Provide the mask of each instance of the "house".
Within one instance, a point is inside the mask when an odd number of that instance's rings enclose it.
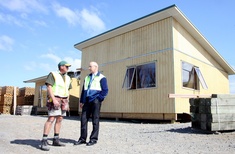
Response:
[[[178,8],[175,4],[168,7],[138,19],[108,31],[74,45],[74,47],[82,52],[82,61],[81,65],[82,69],[81,76],[82,81],[89,72],[87,68],[90,61],[95,61],[99,64],[99,68],[107,78],[109,86],[109,94],[104,102],[102,103],[101,116],[105,117],[126,118],[141,119],[178,120],[180,115],[186,113],[190,113],[189,104],[189,99],[179,97],[169,98],[169,94],[194,95],[229,94],[229,81],[228,76],[235,74],[235,71],[187,18]]]
[[[47,76],[48,75],[24,81],[26,83],[35,83],[35,89],[34,102],[33,106],[37,107],[37,114],[42,114],[47,113],[47,109],[46,105],[47,99],[47,89],[45,83]],[[78,114],[78,108],[80,93],[80,80],[79,75],[80,77],[80,71],[72,72],[71,71],[67,73],[71,78],[72,89],[70,89],[70,95],[69,99],[70,111],[72,113]]]

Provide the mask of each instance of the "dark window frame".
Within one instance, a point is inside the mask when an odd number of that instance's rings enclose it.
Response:
[[[182,87],[184,88],[188,88],[196,90],[200,90],[199,82],[200,82],[203,88],[204,89],[208,89],[208,87],[204,78],[201,71],[200,72],[200,68],[191,64],[187,62],[182,61]]]
[[[143,89],[156,88],[157,84],[156,69],[156,61],[151,61],[153,62],[143,63],[145,64],[140,64],[128,67],[127,68],[124,79],[123,83],[122,88],[125,88],[129,90],[139,89]],[[155,66],[150,66],[153,65]],[[145,73],[147,72],[148,74]],[[131,71],[132,70],[134,71]]]

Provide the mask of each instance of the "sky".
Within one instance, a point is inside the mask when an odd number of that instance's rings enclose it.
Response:
[[[235,4],[235,0],[198,0],[194,1],[186,0],[0,0],[0,64],[1,68],[0,79],[0,86],[34,87],[34,83],[24,83],[24,81],[47,75],[51,71],[57,70],[57,65],[62,59],[72,64],[70,71],[74,71],[81,66],[81,51],[74,48],[75,44],[112,29],[154,12],[175,4],[184,14],[189,20],[210,43],[229,64],[229,65],[235,69],[235,22],[234,18],[235,12],[234,8]],[[235,75],[229,76],[230,88],[230,93],[235,95]]]

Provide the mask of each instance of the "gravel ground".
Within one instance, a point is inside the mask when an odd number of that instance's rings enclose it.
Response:
[[[168,154],[177,153],[181,154],[190,153],[199,153],[228,154],[235,153],[235,132],[226,132],[215,134],[193,129],[191,127],[191,123],[160,124],[154,123],[138,123],[134,122],[109,120],[102,119],[100,123],[100,134],[98,143],[93,146],[87,147],[85,144],[76,146],[73,145],[74,141],[77,140],[80,134],[80,124],[79,117],[71,116],[73,117],[66,117],[63,121],[60,136],[62,142],[66,144],[66,147],[56,147],[50,146],[50,152],[41,151],[39,147],[42,136],[43,126],[47,118],[46,116],[24,116],[0,115],[0,154],[26,154],[31,153],[35,154],[39,153],[62,154],[62,153],[71,154],[75,153],[94,154],[125,154],[130,153],[161,154],[170,153]],[[49,135],[49,143],[52,143],[53,133],[52,129]],[[92,126],[90,121],[88,126],[90,135],[90,133]]]

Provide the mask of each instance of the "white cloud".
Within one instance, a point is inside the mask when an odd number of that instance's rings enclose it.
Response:
[[[99,14],[98,10],[93,7],[89,10],[87,9],[83,9],[83,10],[79,12],[78,10],[72,10],[68,8],[64,7],[57,3],[53,3],[53,8],[57,16],[66,19],[67,23],[73,26],[79,25],[85,30],[92,34],[100,33],[101,32],[105,30],[105,25],[101,18],[99,16],[100,12]]]
[[[81,67],[81,59],[74,59],[70,57],[65,57],[63,60],[67,61],[70,65],[71,63],[71,68],[70,66],[69,71],[76,71],[76,69]]]
[[[31,21],[32,18],[35,18],[35,16],[31,17],[28,15],[31,13],[37,12],[42,13],[47,13],[48,11],[46,7],[38,0],[0,0],[0,7],[10,10],[8,14],[4,13],[0,13],[0,22],[8,24],[13,24],[18,26],[23,27],[29,28],[30,31],[32,28],[32,24],[29,23],[32,22],[37,25],[46,27],[46,23],[43,21],[37,20]],[[17,12],[17,16],[15,13],[14,15],[10,14],[13,12]]]
[[[46,7],[41,4],[43,3],[41,3],[37,0],[1,0],[0,3],[0,5],[12,11],[22,12],[26,12],[29,13],[34,11],[43,12],[47,12],[47,11]]]
[[[100,32],[104,30],[105,30],[105,26],[104,22],[100,19],[97,13],[97,12],[90,11],[86,9],[83,9],[81,12],[81,25],[83,28],[83,29],[87,30],[92,33],[96,32]]]
[[[14,45],[14,40],[8,36],[4,35],[3,35],[1,36],[0,37],[0,50],[9,51],[13,50],[12,49],[13,43]]]
[[[53,62],[53,65],[55,66],[51,67],[52,66],[48,64],[48,65],[44,63],[45,64],[40,64],[40,66],[41,66],[48,71],[48,70],[51,71],[51,68],[57,68],[57,64],[61,61],[64,60],[68,62],[70,65],[71,63],[71,66],[69,70],[70,71],[76,71],[76,69],[81,67],[81,61],[80,59],[76,59],[69,57],[61,58],[58,56],[54,54],[50,53],[42,55],[41,54],[41,58],[45,58],[50,59],[49,61]]]
[[[35,24],[40,26],[47,27],[48,26],[47,23],[43,22],[45,21],[38,20],[34,20],[34,22]]]
[[[49,54],[45,54],[41,55],[42,58],[46,58],[50,59],[56,63],[59,63],[61,60],[61,58],[51,53],[47,53]]]
[[[56,68],[54,65],[54,67],[51,65],[47,63],[38,63],[35,61],[29,61],[31,62],[26,62],[28,63],[24,65],[24,69],[28,71],[33,71],[41,69],[47,72],[49,72],[57,69]]]
[[[23,23],[13,16],[8,14],[1,14],[0,12],[0,22],[1,22],[9,24],[14,24],[21,27],[23,26]]]
[[[40,63],[39,65],[39,69],[40,67],[41,69],[46,71],[49,72],[51,71],[56,70],[57,67],[55,66],[50,65],[52,64],[44,63]]]
[[[55,12],[57,15],[58,16],[66,19],[69,24],[74,26],[78,24],[79,22],[79,16],[77,12],[75,11],[73,11],[68,8],[60,6],[60,4],[56,3],[54,3],[53,6],[53,8]]]

